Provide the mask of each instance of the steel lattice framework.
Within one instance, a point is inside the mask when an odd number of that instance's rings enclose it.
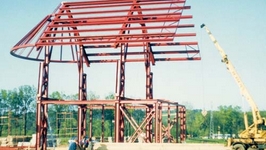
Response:
[[[185,107],[169,100],[159,100],[153,98],[153,91],[151,65],[155,65],[158,61],[184,61],[201,60],[197,41],[191,41],[189,40],[197,34],[188,32],[195,25],[186,23],[193,15],[186,15],[182,12],[191,8],[185,5],[185,0],[86,0],[88,1],[63,2],[58,6],[52,14],[48,15],[39,23],[11,49],[11,55],[25,59],[40,61],[38,90],[37,99],[37,135],[36,133],[37,141],[36,147],[41,147],[46,150],[47,122],[48,104],[78,105],[78,135],[79,139],[86,134],[86,117],[87,109],[90,109],[90,117],[92,109],[114,109],[115,113],[115,142],[123,142],[124,132],[124,120],[127,119],[136,131],[128,142],[134,142],[139,135],[144,131],[146,135],[146,142],[151,142],[154,135],[156,143],[160,143],[163,136],[171,136],[170,130],[173,126],[170,120],[170,111],[175,110],[176,114],[176,128],[180,129],[178,133],[182,142],[185,138]],[[77,63],[79,76],[79,100],[74,100],[68,101],[51,99],[48,95],[49,73],[49,66],[51,62],[66,63]],[[87,100],[87,79],[84,70],[84,63],[88,67],[94,63],[117,63],[116,88],[115,90],[116,96],[115,100]],[[125,67],[127,62],[143,62],[146,70],[146,98],[139,100],[127,98],[125,95]],[[133,109],[137,106],[146,111],[146,117],[142,124],[137,124],[127,111],[129,109]],[[162,126],[162,109],[168,109],[168,127]],[[89,129],[91,137],[92,125],[90,121]]]

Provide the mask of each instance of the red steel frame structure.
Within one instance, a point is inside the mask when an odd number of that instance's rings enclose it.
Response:
[[[158,61],[192,61],[201,59],[198,47],[198,43],[194,41],[190,41],[190,37],[195,37],[197,34],[186,32],[195,26],[192,24],[188,24],[186,20],[192,19],[192,15],[184,15],[183,11],[190,9],[190,6],[185,6],[185,0],[89,0],[85,1],[63,2],[57,7],[53,13],[48,15],[39,23],[10,50],[12,55],[24,59],[40,61],[37,100],[37,113],[36,118],[37,122],[36,147],[46,149],[46,140],[48,123],[47,113],[49,104],[70,105],[78,105],[78,138],[86,134],[86,117],[88,108],[91,116],[92,109],[101,109],[110,108],[115,110],[115,142],[123,142],[124,132],[124,121],[126,118],[135,131],[131,138],[128,142],[134,142],[139,135],[144,131],[147,142],[152,142],[152,137],[154,133],[155,143],[160,143],[163,136],[170,136],[170,130],[173,126],[170,120],[170,111],[175,111],[177,131],[181,141],[185,141],[185,107],[169,100],[161,100],[153,98],[153,74],[151,70],[151,65],[155,65]],[[78,100],[57,100],[49,98],[48,94],[49,76],[49,67],[50,63],[76,63],[78,66],[79,81]],[[84,65],[89,67],[94,63],[117,63],[116,87],[115,90],[116,96],[115,100],[87,100],[87,77],[84,71]],[[125,96],[125,67],[128,62],[143,62],[146,72],[146,97],[143,99],[130,99]],[[127,110],[136,108],[146,109],[146,116],[143,122],[138,125],[134,119],[130,115]],[[165,108],[168,113],[168,126],[162,126],[162,112]],[[91,136],[91,118],[90,117],[89,129]]]

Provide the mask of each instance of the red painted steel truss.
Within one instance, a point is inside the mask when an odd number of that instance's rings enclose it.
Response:
[[[170,130],[174,125],[169,121],[167,126],[162,125],[161,118],[163,109],[168,110],[168,120],[170,117],[170,110],[176,112],[176,123],[179,129],[180,141],[185,141],[185,107],[177,103],[166,100],[158,100],[153,98],[151,65],[155,65],[158,61],[182,61],[201,60],[197,41],[189,41],[197,34],[189,32],[195,25],[186,23],[192,18],[192,15],[185,15],[183,12],[191,8],[185,5],[185,0],[86,0],[88,1],[66,2],[62,2],[55,10],[52,14],[48,15],[14,46],[11,50],[12,55],[20,58],[32,60],[40,61],[38,93],[37,96],[37,133],[36,135],[37,143],[36,147],[41,147],[46,150],[47,122],[47,109],[49,104],[59,104],[78,105],[78,134],[79,139],[86,134],[86,119],[87,109],[91,110],[100,107],[103,111],[105,106],[115,110],[115,142],[123,142],[124,138],[124,120],[127,119],[135,130],[133,138],[139,137],[140,133],[145,133],[145,142],[152,142],[153,133],[157,143],[161,142],[163,136],[171,137]],[[70,101],[60,101],[51,99],[48,95],[49,73],[49,66],[51,62],[68,63],[78,63],[79,77],[79,99]],[[94,63],[117,63],[116,90],[115,88],[116,97],[114,101],[98,100],[91,101],[87,99],[87,80],[83,64],[88,67]],[[142,100],[133,100],[125,97],[125,67],[127,62],[143,62],[146,69],[146,97]],[[136,104],[147,112],[143,124],[137,124],[131,116],[127,113],[127,109],[131,109]],[[132,138],[129,142],[135,142]],[[91,136],[91,125],[89,132]]]

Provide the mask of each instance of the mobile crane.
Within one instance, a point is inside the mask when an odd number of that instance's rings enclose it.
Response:
[[[227,145],[232,147],[232,149],[237,150],[258,150],[262,149],[262,150],[266,148],[266,119],[261,117],[260,113],[257,106],[246,88],[240,77],[236,71],[234,67],[228,58],[226,54],[205,24],[201,24],[201,28],[205,28],[205,29],[209,36],[212,41],[222,57],[222,62],[226,64],[227,69],[230,73],[236,82],[240,89],[240,92],[242,96],[246,99],[249,104],[251,108],[253,119],[253,123],[250,125],[248,125],[248,121],[246,113],[244,113],[244,118],[245,130],[241,131],[238,136],[240,137],[236,138],[229,138],[227,141]]]

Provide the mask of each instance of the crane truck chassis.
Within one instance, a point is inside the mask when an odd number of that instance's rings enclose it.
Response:
[[[227,69],[230,73],[236,82],[240,89],[241,95],[246,99],[249,104],[251,108],[253,119],[253,123],[249,126],[247,116],[244,112],[244,119],[245,129],[239,133],[238,138],[229,138],[227,141],[227,146],[229,146],[234,150],[261,150],[266,149],[266,119],[261,117],[260,113],[257,106],[246,88],[240,77],[236,71],[234,67],[228,58],[226,54],[205,24],[201,24],[201,28],[205,28],[205,29],[209,36],[212,41],[222,57],[222,62],[226,64]]]

